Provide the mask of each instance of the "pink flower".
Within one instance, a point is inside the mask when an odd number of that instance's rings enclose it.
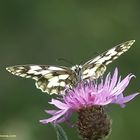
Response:
[[[127,101],[128,102],[140,93],[135,93],[128,96],[123,97],[123,93],[125,89],[128,85],[132,77],[134,77],[134,75],[130,74],[125,77],[125,78],[121,80],[121,75],[119,78],[118,73],[118,69],[116,68],[112,77],[110,73],[106,76],[105,80],[101,79],[99,83],[98,83],[95,81],[86,81],[79,83],[72,89],[68,90],[65,96],[64,96],[60,99],[52,99],[51,103],[50,101],[49,103],[53,105],[58,109],[56,110],[46,110],[45,112],[51,115],[52,115],[52,117],[47,119],[41,120],[40,121],[41,123],[46,124],[50,122],[55,123],[60,123],[69,120],[69,119],[72,114],[80,109],[92,106],[104,106],[110,104],[118,104],[122,107],[124,107],[124,105]]]

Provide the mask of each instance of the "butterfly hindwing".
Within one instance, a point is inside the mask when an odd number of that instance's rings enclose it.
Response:
[[[76,77],[75,72],[70,69],[66,67],[59,66],[59,67],[54,66],[40,65],[16,65],[18,66],[14,66],[6,68],[8,71],[15,75],[27,78],[30,78],[36,80],[36,86],[39,90],[40,88],[42,92],[46,92],[50,94],[54,93],[55,94],[63,94],[64,89],[69,88],[75,84],[77,80],[76,81]]]
[[[135,41],[136,40],[130,40],[132,41],[128,41],[120,44],[114,47],[109,50],[106,51],[94,58],[85,63],[82,67],[82,77],[83,81],[85,79],[96,79],[101,76],[102,76],[106,69],[106,66],[114,60],[118,58],[118,57],[129,49]]]
[[[42,92],[46,92],[50,94],[64,94],[64,90],[68,88],[70,88],[74,85],[75,85],[77,81],[76,77],[77,78],[74,72],[69,69],[66,70],[68,71],[53,71],[43,76],[39,79],[36,82],[36,87],[42,90]]]
[[[82,72],[81,76],[82,74],[81,78],[82,80],[91,79],[89,80],[97,79],[101,76],[102,76],[106,69],[106,66],[102,64],[96,63],[98,64],[93,64],[95,63],[87,65],[86,65],[82,67]]]

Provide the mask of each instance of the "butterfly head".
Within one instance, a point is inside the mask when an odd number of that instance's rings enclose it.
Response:
[[[82,66],[80,65],[76,65],[71,68],[76,74],[78,79],[79,82],[81,78],[81,72]]]

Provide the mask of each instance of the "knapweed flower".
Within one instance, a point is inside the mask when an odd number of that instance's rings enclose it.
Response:
[[[109,134],[111,122],[104,109],[104,105],[105,106],[109,104],[118,104],[122,107],[124,107],[126,102],[128,102],[140,93],[135,93],[124,97],[123,93],[126,88],[128,85],[131,79],[131,78],[135,76],[131,74],[127,75],[124,79],[121,79],[121,76],[118,76],[118,69],[116,68],[112,77],[110,73],[109,73],[104,80],[102,79],[98,82],[95,80],[82,82],[77,84],[73,89],[69,89],[66,94],[66,95],[61,98],[57,99],[53,99],[49,103],[53,105],[58,109],[54,110],[47,110],[45,111],[53,117],[39,121],[42,122],[40,123],[46,124],[50,122],[53,123],[60,123],[69,120],[70,116],[75,112],[78,112],[79,116],[78,117],[77,127],[78,125],[79,132],[84,139],[91,140],[91,139],[96,140],[100,139],[104,137]]]

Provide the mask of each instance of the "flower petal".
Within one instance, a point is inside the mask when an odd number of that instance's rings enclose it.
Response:
[[[68,111],[66,110],[61,110],[57,112],[57,115],[55,115],[52,117],[47,119],[41,120],[39,121],[44,124],[51,122],[54,122],[55,121],[62,116]]]
[[[130,74],[127,76],[118,84],[116,86],[111,92],[111,95],[114,95],[112,96],[116,95],[116,96],[122,93],[128,85],[132,77],[134,77],[134,75],[130,75]]]
[[[62,109],[66,109],[67,107],[67,105],[66,104],[61,102],[61,101],[54,99],[53,98],[51,102],[48,103],[55,105],[57,108]]]
[[[61,123],[65,121],[68,121],[73,112],[74,111],[70,111],[70,110],[66,112],[63,117],[60,118],[55,121],[56,124]]]
[[[115,103],[120,104],[122,104],[128,102],[133,99],[133,98],[139,94],[140,93],[136,93],[123,97],[120,98],[120,97],[117,99],[116,99]]]
[[[118,72],[118,68],[116,68],[114,72],[114,74],[111,80],[109,91],[111,91],[113,89],[117,82]]]
[[[45,112],[51,115],[55,115],[58,111],[59,110],[45,110]]]

